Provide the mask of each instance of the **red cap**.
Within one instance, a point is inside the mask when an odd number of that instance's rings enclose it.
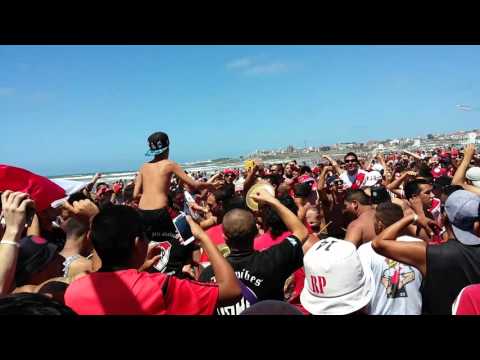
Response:
[[[102,195],[108,192],[110,192],[114,191],[107,186],[101,186],[100,189],[97,190],[96,195],[97,197]]]
[[[113,185],[113,190],[115,193],[119,193],[122,189],[122,185],[118,183],[117,183]]]
[[[227,174],[231,174],[236,175],[236,172],[232,169],[226,169],[222,172],[226,175]]]
[[[302,175],[298,178],[298,182],[301,183],[303,183],[310,182],[312,190],[316,190],[317,189],[317,185],[315,179],[307,175]]]

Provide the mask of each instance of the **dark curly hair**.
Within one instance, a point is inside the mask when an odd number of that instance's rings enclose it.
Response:
[[[74,311],[65,305],[51,299],[45,295],[33,293],[19,293],[15,294],[11,294],[0,298],[0,315],[64,315],[73,316],[77,315]]]
[[[262,216],[264,220],[265,225],[269,228],[273,238],[277,238],[279,236],[284,232],[288,230],[285,224],[281,219],[274,209],[269,206],[265,206],[262,210]],[[294,201],[292,197],[288,195],[283,195],[278,198],[279,201],[291,211],[296,215],[298,211],[298,208]]]

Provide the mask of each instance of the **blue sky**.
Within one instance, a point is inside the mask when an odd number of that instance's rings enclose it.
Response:
[[[2,133],[0,144],[0,162],[20,166],[45,175],[100,171],[135,170],[145,159],[146,139],[150,133],[158,130],[168,132],[171,142],[171,159],[184,162],[242,155],[260,148],[275,148],[291,144],[295,146],[329,144],[337,142],[390,138],[480,127],[478,116],[480,73],[480,46],[201,46],[0,46],[0,114]],[[473,106],[473,111],[459,111],[457,103]]]

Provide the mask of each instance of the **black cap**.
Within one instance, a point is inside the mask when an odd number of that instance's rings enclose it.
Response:
[[[165,147],[169,146],[169,139],[167,134],[163,132],[155,132],[148,137],[148,142],[150,150],[158,150]]]

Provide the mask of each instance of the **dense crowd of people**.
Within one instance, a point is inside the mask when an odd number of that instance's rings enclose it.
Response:
[[[480,314],[480,159],[473,144],[461,148],[444,147],[428,151],[401,151],[361,158],[351,151],[340,160],[324,155],[313,167],[292,161],[267,165],[257,159],[249,161],[243,169],[224,169],[211,176],[201,172],[189,173],[169,158],[169,137],[159,131],[148,138],[148,156],[153,158],[141,166],[134,180],[105,183],[99,173],[85,186],[69,188],[23,169],[0,164],[1,217],[0,240],[0,314],[119,315],[246,315],[264,314],[307,315],[361,315]],[[184,236],[179,224],[182,218],[190,235]]]

